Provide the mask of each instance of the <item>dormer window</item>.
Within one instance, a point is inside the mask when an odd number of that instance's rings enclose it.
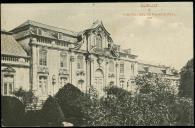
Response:
[[[60,33],[58,33],[58,39],[62,39],[62,34]]]
[[[98,34],[96,37],[96,47],[100,49],[102,48],[102,39],[101,35]]]
[[[37,34],[40,35],[42,35],[42,31],[39,27],[37,30]]]

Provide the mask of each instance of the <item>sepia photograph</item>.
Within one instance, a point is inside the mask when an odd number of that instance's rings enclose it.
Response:
[[[104,2],[100,3],[23,3],[11,4],[1,3],[1,127],[80,127],[103,126],[194,126],[194,88],[193,27],[194,23],[193,18],[193,2],[121,2],[111,3]]]

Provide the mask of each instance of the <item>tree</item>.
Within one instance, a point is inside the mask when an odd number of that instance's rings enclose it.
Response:
[[[83,95],[84,97],[84,93],[79,90],[78,88],[73,85],[69,83],[67,83],[64,87],[59,90],[55,96],[55,97],[57,100],[57,101],[61,107],[62,110],[64,114],[65,120],[74,124],[74,126],[80,126],[82,124],[83,118],[83,114],[81,109],[82,99]]]
[[[13,92],[13,94],[21,100],[25,106],[25,108],[28,104],[32,103],[37,104],[35,103],[34,102],[34,101],[36,98],[33,92],[31,91],[33,90],[26,91],[21,88],[19,88],[19,89]]]
[[[61,108],[55,99],[56,98],[54,98],[50,96],[49,96],[45,102],[42,109],[41,109],[40,113],[42,118],[41,119],[43,123],[44,126],[53,126],[58,127],[56,126],[61,126],[63,121],[64,121],[64,115],[61,109]]]
[[[148,74],[144,74],[146,75],[136,77],[136,83],[140,89],[140,93],[133,96],[127,91],[123,89],[116,86],[108,87],[105,89],[107,96],[100,99],[92,99],[88,101],[88,105],[84,108],[89,116],[87,123],[86,121],[86,126],[159,126],[166,125],[170,126],[175,125],[193,125],[193,105],[191,100],[181,99],[172,93],[170,86],[169,87],[170,82],[158,75]]]
[[[179,88],[179,94],[180,96],[189,97],[193,99],[194,98],[193,95],[194,81],[193,77],[194,79],[193,75],[194,77],[193,64],[193,59],[189,60],[185,66],[181,69],[180,76],[181,76]]]
[[[23,126],[25,120],[24,115],[25,117],[25,107],[21,101],[17,98],[15,97],[5,96],[1,96],[1,111],[2,116],[1,118],[3,121],[4,126]]]

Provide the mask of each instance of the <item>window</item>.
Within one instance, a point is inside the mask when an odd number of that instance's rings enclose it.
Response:
[[[47,76],[39,76],[39,88],[41,92],[43,95],[47,95]]]
[[[61,53],[60,56],[60,67],[67,68],[67,54],[65,53]]]
[[[120,84],[121,88],[124,88],[124,81],[122,80],[121,79]]]
[[[37,31],[38,35],[42,35],[42,30],[39,28],[37,29],[38,33]]]
[[[3,87],[4,85],[3,90],[3,94],[6,95],[11,95],[13,92],[14,79],[13,75],[6,75],[8,76],[4,76],[3,81]]]
[[[109,72],[114,72],[114,63],[115,62],[111,61],[109,63]]]
[[[84,63],[83,60],[83,56],[79,55],[77,57],[77,69],[83,69],[84,68],[83,63]]]
[[[134,64],[131,64],[131,71],[134,76]]]
[[[48,51],[44,50],[41,49],[39,53],[39,65],[44,66],[48,65],[47,64],[47,52]]]
[[[7,95],[8,94],[7,89],[7,83],[4,83],[4,95]]]
[[[58,33],[58,39],[62,39],[62,33]]]
[[[149,71],[149,67],[144,67],[145,72],[148,72]]]
[[[97,35],[96,38],[96,44],[97,48],[100,48],[101,50],[102,46],[102,37],[99,35]]]
[[[124,74],[124,63],[122,61],[120,64],[120,73],[123,74]]]

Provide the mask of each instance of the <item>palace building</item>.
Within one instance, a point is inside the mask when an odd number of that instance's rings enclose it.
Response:
[[[19,26],[8,32],[4,31],[1,31],[1,65],[1,94],[6,95],[11,95],[13,92],[21,87],[26,90],[30,89],[41,99],[45,99],[49,95],[53,95],[63,86],[67,83],[71,83],[76,86],[84,92],[88,93],[92,87],[99,91],[99,95],[103,94],[103,87],[110,85],[116,85],[131,91],[135,88],[135,78],[136,76],[145,72],[151,72],[164,74],[168,78],[178,82],[179,78],[168,72],[169,67],[164,67],[141,63],[136,60],[138,56],[131,53],[131,49],[120,49],[120,46],[113,41],[110,33],[106,29],[101,21],[97,21],[92,24],[92,26],[87,29],[80,32],[75,32],[60,28],[47,25],[29,20]]]

